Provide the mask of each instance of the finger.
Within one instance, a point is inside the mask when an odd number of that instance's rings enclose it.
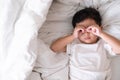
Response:
[[[97,35],[99,35],[99,30],[97,29],[95,29],[94,33]]]
[[[96,31],[95,27],[94,29],[93,27],[92,32],[94,32],[95,34]]]
[[[92,31],[93,34],[98,35],[99,35],[99,30],[97,28],[93,28]]]
[[[88,32],[92,32],[93,28],[91,26],[87,28],[86,31]]]
[[[80,33],[84,33],[85,30],[84,29],[80,29],[79,31]]]

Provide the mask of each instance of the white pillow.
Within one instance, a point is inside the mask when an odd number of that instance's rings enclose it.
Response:
[[[79,3],[75,4],[77,5],[71,5],[73,4],[69,5],[64,3],[56,0],[54,0],[51,6],[47,17],[47,21],[66,21],[70,20],[70,22],[74,14],[78,8],[79,7]],[[70,0],[64,0],[65,2]],[[73,1],[74,1],[75,0],[73,0]]]
[[[119,0],[115,0],[117,1],[112,1],[111,3],[107,3],[107,4],[100,7],[99,10],[102,17],[102,26],[103,26],[105,31],[117,38],[120,39],[120,34],[119,36],[120,32],[120,4],[119,6],[120,2]]]
[[[115,0],[54,0],[50,9],[49,12],[47,19],[47,21],[69,21],[67,20],[71,21],[73,16],[77,11],[86,7],[93,7],[97,9],[98,8],[104,5],[113,1]]]
[[[73,5],[80,4],[80,6],[87,7],[91,7],[89,6],[96,8],[96,7],[100,7],[100,6],[105,4],[106,3],[110,1],[114,1],[112,0],[57,0],[58,2],[68,5]]]

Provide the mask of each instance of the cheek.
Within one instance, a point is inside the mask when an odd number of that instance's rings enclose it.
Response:
[[[93,37],[97,37],[97,36],[91,33],[90,32],[90,36]]]
[[[92,34],[92,36],[91,34],[92,39],[97,40],[98,38],[98,36]]]
[[[79,40],[83,40],[85,36],[83,35],[85,34],[79,34],[78,36]]]
[[[84,33],[79,33],[78,36],[80,38],[84,36]]]
[[[83,35],[80,33],[78,33],[78,37],[81,37]]]

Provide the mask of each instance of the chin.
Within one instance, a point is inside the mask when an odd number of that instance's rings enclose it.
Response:
[[[82,43],[89,44],[93,44],[97,42],[98,41],[91,41],[87,40],[89,41],[81,41]]]
[[[97,39],[88,39],[88,40],[77,38],[81,41],[80,42],[87,44],[93,44],[97,42],[99,40]]]

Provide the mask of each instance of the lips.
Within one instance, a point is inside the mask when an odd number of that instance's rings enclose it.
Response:
[[[83,39],[87,40],[90,40],[92,38],[89,37],[87,37]]]

